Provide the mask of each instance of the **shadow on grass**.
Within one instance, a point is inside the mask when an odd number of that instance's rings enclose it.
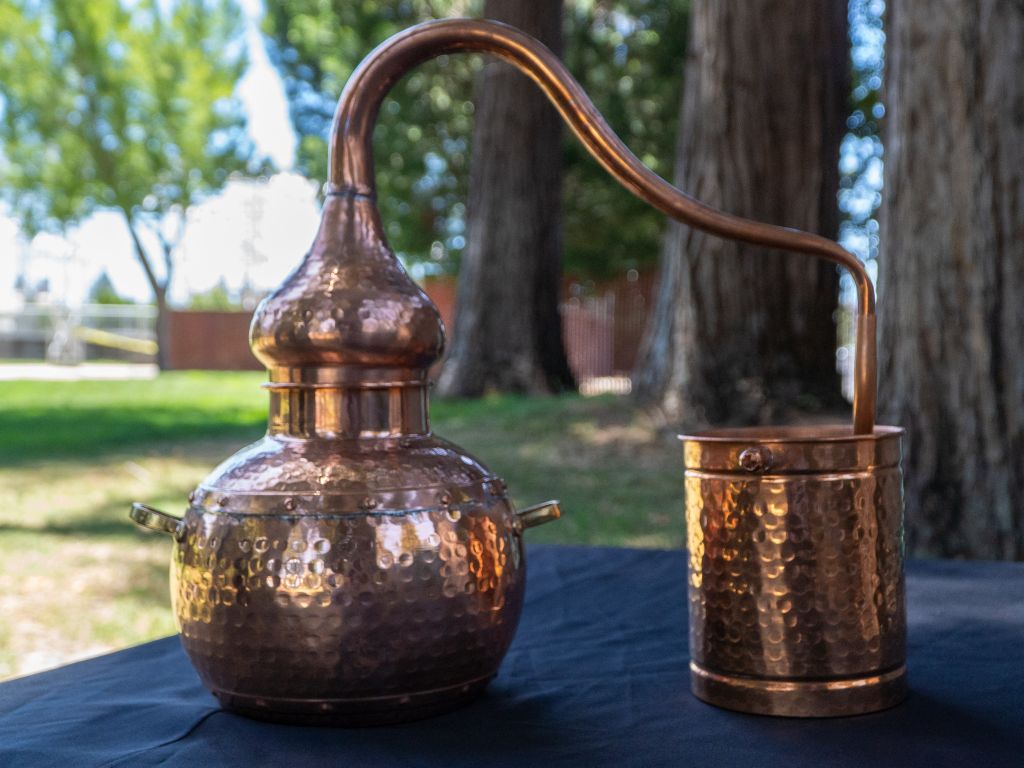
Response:
[[[185,371],[165,373],[149,381],[0,382],[0,436],[0,466],[16,466],[39,461],[98,458],[110,453],[121,453],[139,448],[223,438],[242,440],[259,436],[265,426],[267,397],[260,387],[263,376],[251,373]]]
[[[249,413],[211,413],[200,410],[189,411],[178,408],[155,408],[115,410],[102,408],[88,409],[70,409],[57,413],[7,412],[0,414],[0,433],[12,438],[0,441],[0,465],[11,466],[47,460],[91,459],[136,448],[151,449],[160,445],[215,439],[243,441],[257,439],[265,429],[265,417],[254,417]]]
[[[5,540],[5,536],[48,536],[79,539],[130,539],[142,542],[146,540],[165,540],[157,532],[144,529],[130,519],[129,512],[134,501],[153,502],[173,516],[178,517],[184,516],[187,506],[187,498],[192,486],[166,481],[154,481],[142,492],[143,498],[133,498],[127,495],[121,496],[123,489],[96,504],[71,512],[58,506],[45,515],[32,517],[28,512],[19,516],[12,516],[0,521],[0,541]]]
[[[558,521],[529,532],[528,540],[537,542],[656,547],[679,547],[684,539],[682,499],[682,469],[675,440],[666,441],[628,400],[614,397],[584,398],[576,396],[537,398],[507,396],[476,401],[442,401],[434,411],[436,431],[466,448],[506,480],[519,507],[549,498],[561,499],[564,516]]]
[[[0,523],[0,536],[7,534],[52,535],[56,536],[120,538],[141,539],[150,535],[136,526],[127,516],[128,507],[126,505],[124,520],[104,518],[100,519],[86,518],[73,522],[33,526],[5,523]]]

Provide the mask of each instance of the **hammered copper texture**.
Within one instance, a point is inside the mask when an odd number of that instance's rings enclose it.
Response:
[[[416,708],[437,689],[452,689],[456,697],[466,685],[477,689],[494,675],[517,627],[524,587],[524,563],[520,533],[510,506],[501,496],[488,501],[408,512],[334,516],[246,516],[190,510],[174,558],[174,608],[185,648],[205,684],[221,698],[255,710],[291,709],[293,714],[333,720],[357,720],[369,708]]]
[[[774,446],[773,458],[815,455],[825,468],[784,473],[766,469],[763,474],[743,470],[740,446],[701,446],[701,437],[686,438],[686,518],[688,535],[690,643],[695,692],[727,707],[778,714],[813,715],[851,714],[897,703],[904,685],[901,671],[905,656],[905,618],[903,562],[902,476],[898,464],[835,471],[835,462],[856,454],[856,446],[828,441],[823,431],[819,441],[808,438],[795,445],[764,436],[761,443]],[[876,439],[849,436],[848,442],[898,443],[899,432],[880,429]],[[705,470],[700,462],[714,465],[723,454],[736,457],[735,471]],[[870,455],[893,455],[894,445],[874,446]],[[750,430],[746,445],[757,445]],[[872,697],[870,687],[885,689]]]
[[[389,247],[376,204],[372,199],[334,196],[325,199],[320,227],[309,253],[282,285],[260,303],[254,315],[250,336],[253,352],[272,372],[307,367],[312,363],[336,373],[356,369],[364,383],[372,370],[385,372],[381,379],[396,382],[414,374],[422,381],[427,368],[441,355],[445,339],[439,312],[423,291],[411,280]],[[273,380],[281,380],[283,374],[278,372]]]
[[[325,439],[296,439],[290,436],[270,435],[236,453],[205,478],[192,496],[192,503],[207,511],[278,515],[291,513],[338,514],[385,510],[414,510],[487,499],[490,494],[505,495],[505,483],[459,447],[434,435],[408,435],[402,437],[338,441]]]

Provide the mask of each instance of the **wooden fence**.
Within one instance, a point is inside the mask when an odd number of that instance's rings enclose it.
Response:
[[[627,382],[635,363],[651,302],[654,283],[651,275],[632,273],[622,280],[598,284],[567,281],[561,306],[563,335],[570,364],[580,384],[599,380],[613,380]],[[248,349],[248,328],[251,314],[244,312],[173,311],[169,316],[170,346],[168,361],[171,367],[177,369],[255,370],[261,367]],[[450,335],[454,325],[456,295],[454,278],[433,278],[426,281],[424,289],[438,307]],[[608,388],[621,389],[622,385],[613,381]]]

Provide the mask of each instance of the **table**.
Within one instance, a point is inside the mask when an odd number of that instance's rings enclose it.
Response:
[[[916,562],[908,566],[910,699],[888,712],[834,720],[786,720],[738,714],[710,707],[692,697],[688,689],[684,562],[682,552],[530,546],[526,610],[516,639],[488,694],[468,708],[441,717],[399,726],[351,730],[292,727],[255,722],[220,710],[198,680],[174,637],[0,685],[0,766],[427,766],[702,766],[772,767],[827,766],[1024,766],[1024,564]]]

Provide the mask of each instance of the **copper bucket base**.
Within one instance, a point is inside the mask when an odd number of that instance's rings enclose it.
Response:
[[[796,717],[821,717],[860,714],[893,706],[905,697],[905,614],[903,560],[902,479],[900,468],[900,428],[878,426],[869,434],[856,434],[849,426],[830,426],[721,429],[683,437],[686,484],[691,670],[692,692],[706,702],[738,711]]]
[[[756,714],[795,717],[834,717],[864,714],[890,708],[898,704],[906,697],[907,690],[905,665],[884,674],[824,681],[791,680],[767,680],[715,674],[691,662],[691,691],[700,699],[710,704],[737,711]]]

